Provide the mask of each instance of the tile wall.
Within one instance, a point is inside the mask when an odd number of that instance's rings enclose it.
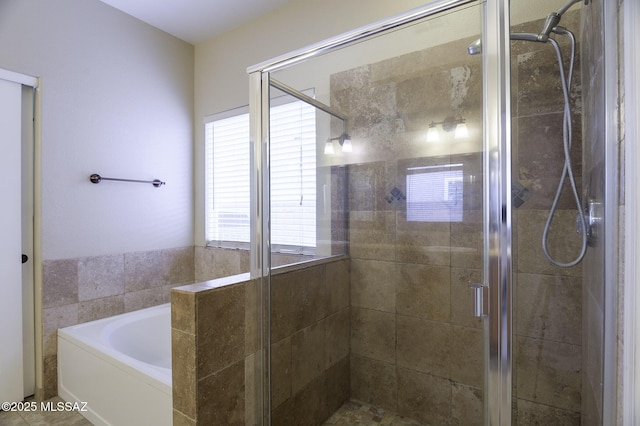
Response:
[[[378,404],[428,424],[446,423],[451,419],[467,425],[482,424],[482,335],[480,322],[471,315],[472,300],[469,285],[482,280],[482,160],[480,135],[466,142],[450,141],[448,145],[430,146],[422,139],[430,121],[439,121],[448,115],[464,115],[470,129],[481,124],[481,65],[478,58],[465,55],[469,39],[409,54],[331,76],[331,105],[350,117],[350,133],[354,142],[366,140],[366,151],[358,163],[349,165],[349,233],[351,264],[351,397],[367,402]],[[557,67],[549,45],[513,45],[514,179],[534,194],[513,214],[516,234],[514,261],[515,280],[514,299],[514,425],[545,424],[552,419],[566,425],[580,425],[581,393],[582,316],[581,267],[563,269],[552,266],[544,257],[540,246],[542,231],[562,168],[562,98],[559,94]],[[464,175],[462,221],[437,222],[409,220],[406,199],[384,199],[395,187],[405,194],[408,170],[417,167],[429,167],[440,164],[460,164]],[[579,248],[579,238],[574,238],[576,210],[567,196],[563,194],[548,242],[552,253],[567,261]],[[581,89],[579,72],[571,94],[574,129],[573,155],[577,177],[581,175]],[[568,13],[562,21],[569,27],[579,29],[579,13]],[[541,21],[513,29],[521,32],[540,27]]]
[[[582,349],[582,264],[571,268],[559,268],[546,259],[541,248],[542,234],[562,172],[564,158],[562,140],[563,100],[556,56],[551,45],[512,41],[512,100],[513,180],[533,193],[514,213],[515,244],[514,259],[515,282],[514,293],[514,395],[517,401],[513,420],[519,425],[544,424],[581,425]],[[558,261],[569,262],[580,253],[581,235],[576,233],[577,208],[571,196],[569,185],[565,183],[548,238],[550,252]],[[570,92],[573,132],[572,161],[578,192],[582,197],[582,89],[580,67],[582,62],[578,53]],[[580,41],[580,11],[576,8],[563,16],[561,24],[573,31]],[[538,32],[543,21],[535,21],[511,28],[515,32]],[[565,72],[569,65],[567,38],[556,37],[564,53]]]
[[[248,273],[175,288],[172,292],[172,325],[174,425],[254,425],[256,414],[256,358],[259,345],[258,281],[249,279]],[[284,268],[274,271],[271,286],[271,296],[273,305],[271,354],[272,360],[272,425],[320,424],[338,409],[349,397],[349,260],[318,261],[311,265]]]
[[[447,140],[447,144],[426,144],[424,135],[431,121],[440,121],[449,115],[464,116],[471,130],[478,129],[481,121],[481,65],[479,57],[469,57],[465,50],[471,39],[412,53],[331,76],[331,104],[350,118],[350,132],[354,143],[366,141],[361,160],[348,166],[349,190],[349,236],[351,264],[351,397],[389,409],[426,424],[482,424],[482,333],[480,320],[472,316],[471,283],[481,282],[482,252],[482,169],[481,138],[478,134],[465,141]],[[407,181],[411,170],[435,168],[455,164],[463,173],[463,197],[459,202],[458,219],[421,221],[412,218],[407,198],[389,196],[396,189],[407,195]]]
[[[37,390],[38,398],[46,399],[57,395],[57,329],[168,302],[171,288],[182,284],[194,282],[194,251],[192,247],[163,250],[58,260],[43,261],[43,355],[44,361],[43,388]]]
[[[350,344],[349,340],[350,320],[349,295],[349,260],[333,260],[300,267],[283,268],[275,271],[271,281],[271,300],[272,306],[271,331],[272,381],[272,425],[320,424],[334,413],[350,397],[349,386]]]
[[[257,280],[249,280],[249,274],[243,274],[175,288],[171,293],[172,311],[173,425],[215,425],[242,426],[255,424],[255,361],[260,337],[256,305]]]

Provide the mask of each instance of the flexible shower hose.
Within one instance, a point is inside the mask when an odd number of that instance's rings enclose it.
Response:
[[[552,30],[558,34],[567,35],[571,41],[571,53],[568,74],[565,76],[562,53],[557,42],[553,39],[549,37],[548,41],[554,47],[558,61],[562,88],[564,100],[563,131],[564,164],[561,176],[555,196],[544,227],[542,238],[542,249],[547,259],[554,265],[565,268],[577,265],[583,258],[587,249],[587,225],[586,220],[577,189],[573,173],[571,162],[572,129],[570,105],[569,100],[569,92],[571,85],[574,64],[575,50],[575,36],[567,29],[561,27],[557,27]],[[548,240],[550,228],[557,209],[562,189],[567,177],[568,176],[573,197],[575,201],[578,212],[578,219],[582,241],[580,252],[575,259],[567,263],[563,263],[553,258],[548,249]]]

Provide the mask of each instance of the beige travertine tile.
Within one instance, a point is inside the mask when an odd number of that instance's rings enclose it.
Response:
[[[349,209],[351,213],[355,212],[392,211],[394,206],[384,199],[393,187],[395,179],[394,171],[389,162],[378,161],[367,163],[349,165],[349,182],[348,189]]]
[[[196,368],[197,363],[196,354],[196,341],[194,335],[172,328],[172,385],[173,405],[174,409],[179,411],[191,419],[195,419],[197,414],[197,388],[196,383],[198,378]]]
[[[261,312],[260,299],[260,280],[258,279],[248,280],[244,285],[245,289],[245,355],[248,355],[257,351],[260,345],[261,331],[261,325],[259,316],[259,312]]]
[[[295,421],[295,407],[294,398],[290,398],[283,403],[276,407],[272,409],[271,418],[271,422],[272,426],[287,426],[296,424]]]
[[[450,379],[451,369],[451,326],[447,323],[432,321],[398,315],[397,320],[397,362],[398,366],[431,374]]]
[[[244,359],[245,347],[245,291],[244,284],[238,284],[202,292],[196,294],[197,323],[196,328],[197,365],[199,378],[203,378],[217,371],[226,366]]]
[[[530,209],[547,210],[551,207],[564,166],[563,133],[563,113],[560,111],[556,113],[522,117],[518,118],[518,157],[514,167],[516,174],[516,179],[532,192],[532,196],[519,209]],[[582,175],[582,150],[578,141],[572,145],[572,167],[574,175],[578,177]],[[576,204],[570,190],[567,186],[562,193],[558,205],[559,210],[576,210]],[[574,141],[581,140],[579,116],[574,121]],[[576,183],[579,195],[581,192],[581,180],[576,178]],[[575,225],[569,232],[574,233]]]
[[[331,96],[343,90],[354,89],[361,89],[367,87],[371,84],[371,63],[348,70],[331,74],[330,76]],[[339,102],[332,98],[332,106],[334,101]],[[345,114],[346,110],[342,109]]]
[[[476,388],[464,385],[455,381],[451,383],[452,396],[451,405],[451,417],[450,424],[456,426],[481,426],[484,424],[483,409],[483,394],[481,390]]]
[[[351,309],[351,348],[352,354],[370,358],[390,363],[396,363],[396,317],[394,314],[355,307]]]
[[[43,373],[42,382],[43,380],[42,397],[44,399],[48,399],[56,396],[58,391],[57,368],[57,355],[47,355],[45,354],[43,362]]]
[[[325,317],[328,311],[328,292],[325,284],[326,278],[324,265],[318,265],[307,268],[277,273],[271,277],[272,329],[272,340],[276,341],[310,325]]]
[[[195,302],[196,298],[196,294],[192,292],[187,292],[176,290],[171,292],[171,316],[172,328],[191,334],[195,335],[196,329],[196,307]]]
[[[204,247],[195,247],[195,258],[194,279],[197,281],[204,281],[237,274],[244,273],[249,271],[249,251],[242,249],[231,249]]]
[[[590,292],[584,295],[584,304],[583,309],[587,313],[583,319],[585,328],[582,338],[582,358],[583,379],[582,390],[588,390],[585,395],[590,392],[594,392],[590,399],[596,400],[596,409],[593,411],[602,412],[602,386],[604,370],[604,353],[603,349],[604,333],[604,313],[601,307],[597,304],[596,300]]]
[[[352,259],[369,259],[393,261],[396,257],[395,242],[396,244],[396,214],[392,211],[357,211],[349,213],[349,241],[350,255]]]
[[[525,273],[546,274],[578,277],[582,275],[582,269],[580,265],[569,268],[560,268],[553,265],[544,256],[541,245],[543,230],[548,214],[548,210],[525,210],[521,209],[517,211],[518,217],[518,248],[518,260],[517,271]],[[580,236],[575,233],[576,210],[557,210],[549,235],[549,247],[551,254],[560,260],[565,262],[573,259],[580,252]]]
[[[481,270],[474,269],[452,268],[451,271],[451,320],[452,324],[462,325],[467,327],[482,328],[482,319],[474,316],[474,297],[471,285],[478,283],[482,283],[483,275]]]
[[[483,360],[484,360],[483,331],[479,329],[466,327],[455,326],[451,326],[451,352],[450,356],[451,362],[451,379],[456,382],[478,388],[483,388],[484,367]]]
[[[518,337],[515,352],[517,363],[516,369],[517,379],[517,397],[523,399],[572,411],[580,411],[580,400],[581,378],[580,374],[581,362],[581,350],[580,346],[548,341]]]
[[[57,329],[78,324],[78,304],[71,304],[73,305],[68,305],[44,309],[43,314],[43,336],[44,346],[43,351],[45,356],[55,355],[57,352]]]
[[[516,331],[518,335],[579,345],[581,344],[582,324],[582,279],[575,277],[566,277],[530,274],[518,274],[517,279],[516,316],[517,314]]]
[[[78,259],[64,259],[62,260],[49,260],[43,262],[43,308],[47,308],[71,304],[78,302]]]
[[[446,116],[451,115],[452,107],[451,67],[430,67],[419,74],[414,76],[400,77],[397,86],[397,109],[400,116],[405,118],[405,126],[407,130],[426,130],[432,121],[442,121]]]
[[[544,405],[521,399],[517,400],[517,426],[551,425],[556,426],[578,426],[582,424],[592,424],[590,423],[581,423],[581,413],[578,411],[568,411]]]
[[[110,255],[106,256],[88,257],[78,259],[78,295],[79,301],[83,301],[122,294],[125,290],[124,261],[124,255]]]
[[[361,259],[353,259],[351,262],[351,305],[357,307],[365,308],[394,313],[396,310],[396,294],[397,264],[394,262],[389,262]]]
[[[165,283],[164,276],[165,260],[165,255],[163,251],[146,251],[142,252],[125,253],[124,258],[125,284],[125,288],[126,292],[133,292],[161,286]]]
[[[195,420],[188,417],[179,411],[175,409],[173,409],[173,426],[196,426],[196,422]]]
[[[346,307],[350,306],[350,289],[351,285],[350,262],[349,260],[340,260],[342,261],[333,262],[326,264],[326,283],[328,303],[328,314],[334,313]]]
[[[302,425],[307,424],[312,424],[317,425],[322,423],[329,415],[328,408],[326,402],[326,385],[324,376],[319,376],[313,380],[300,391],[294,398],[294,407],[295,419],[294,424]]]
[[[195,277],[195,261],[194,248],[193,246],[187,247],[168,249],[161,251],[163,259],[163,284],[175,284],[190,283],[194,281]]]
[[[124,306],[125,312],[128,312],[158,305],[165,303],[165,289],[162,287],[157,287],[136,291],[128,292],[124,294]]]
[[[440,321],[449,321],[451,316],[450,307],[451,302],[450,297],[450,268],[444,267],[402,263],[398,265],[399,274],[397,280],[396,310],[398,314]]]
[[[307,261],[314,259],[314,256],[309,255],[295,254],[286,254],[273,251],[271,257],[271,265],[273,268],[287,265],[291,265]]]
[[[398,368],[398,412],[402,415],[419,420],[427,424],[432,424],[436,425],[449,424],[449,420],[451,409],[451,382],[447,379],[442,378],[402,368]]]
[[[350,366],[351,397],[355,399],[374,404],[393,410],[397,410],[398,398],[398,381],[395,364],[378,361],[368,358],[356,356],[352,354]]]
[[[483,213],[480,211],[471,210],[463,212],[463,222],[451,222],[451,265],[455,267],[479,269],[483,268],[483,232],[482,227]],[[476,178],[481,182],[481,175]]]
[[[261,394],[260,383],[260,374],[257,370],[258,367],[256,354],[252,354],[245,357],[245,426],[253,426],[258,424],[258,418],[261,418],[262,412],[258,403]]]
[[[294,333],[291,339],[292,353],[291,357],[292,371],[292,394],[297,394],[301,389],[320,376],[324,371],[326,367],[325,341],[326,329],[326,321],[321,321],[298,332]]]
[[[197,417],[198,423],[204,425],[245,426],[245,396],[244,357],[241,360],[215,373],[198,380],[197,387],[198,402]]]
[[[406,211],[398,213],[397,246],[397,260],[408,263],[418,263],[431,265],[450,266],[451,236],[451,227],[449,222],[427,222],[407,221]]]
[[[348,356],[350,351],[350,309],[346,308],[328,317],[324,320],[326,328],[326,335],[324,344],[325,352],[326,367],[328,368]]]
[[[175,288],[184,286],[184,284],[167,284],[162,286],[162,292],[161,290],[162,298],[160,304],[169,303],[171,302],[171,291]]]
[[[292,354],[291,337],[287,337],[271,345],[271,389],[272,407],[276,408],[292,396]]]
[[[287,336],[293,334],[295,325],[294,318],[294,308],[292,300],[292,296],[293,288],[296,284],[287,273],[278,274],[272,275],[270,287],[271,287],[270,297],[271,307],[271,341],[276,342]]]
[[[350,368],[349,357],[348,355],[327,369],[325,373],[326,381],[326,399],[327,411],[329,415],[337,410],[343,403],[349,399],[350,395]]]
[[[557,61],[553,49],[544,49],[527,43],[526,52],[514,55],[517,68],[517,92],[518,114],[522,116],[528,116],[545,114],[557,112],[562,112],[563,108],[562,96],[558,96],[558,80],[553,78],[539,78],[540,75],[558,75]],[[570,93],[572,100],[572,107],[577,106],[579,111],[581,98],[580,72],[574,74],[575,78],[572,82],[572,87]],[[564,63],[568,67],[568,57]],[[576,69],[580,70],[578,61]],[[565,21],[563,16],[563,26]]]
[[[115,296],[80,302],[78,305],[78,323],[82,323],[112,316],[121,314],[125,312],[125,299],[123,295]]]

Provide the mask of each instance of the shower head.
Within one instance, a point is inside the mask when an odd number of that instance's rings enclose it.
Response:
[[[510,33],[510,39],[513,40],[527,41],[536,42],[546,42],[546,40],[544,41],[539,40],[538,35],[531,33]],[[470,44],[467,49],[470,55],[476,55],[482,53],[482,44],[481,39],[477,39]]]
[[[468,51],[469,55],[476,55],[481,53],[482,52],[482,48],[481,39],[479,38],[471,43],[468,47]]]

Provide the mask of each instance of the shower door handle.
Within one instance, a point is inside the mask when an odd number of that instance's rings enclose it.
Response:
[[[482,284],[477,283],[470,286],[473,291],[473,296],[474,300],[473,307],[475,317],[483,317],[487,314],[486,305],[488,301],[488,287]]]

